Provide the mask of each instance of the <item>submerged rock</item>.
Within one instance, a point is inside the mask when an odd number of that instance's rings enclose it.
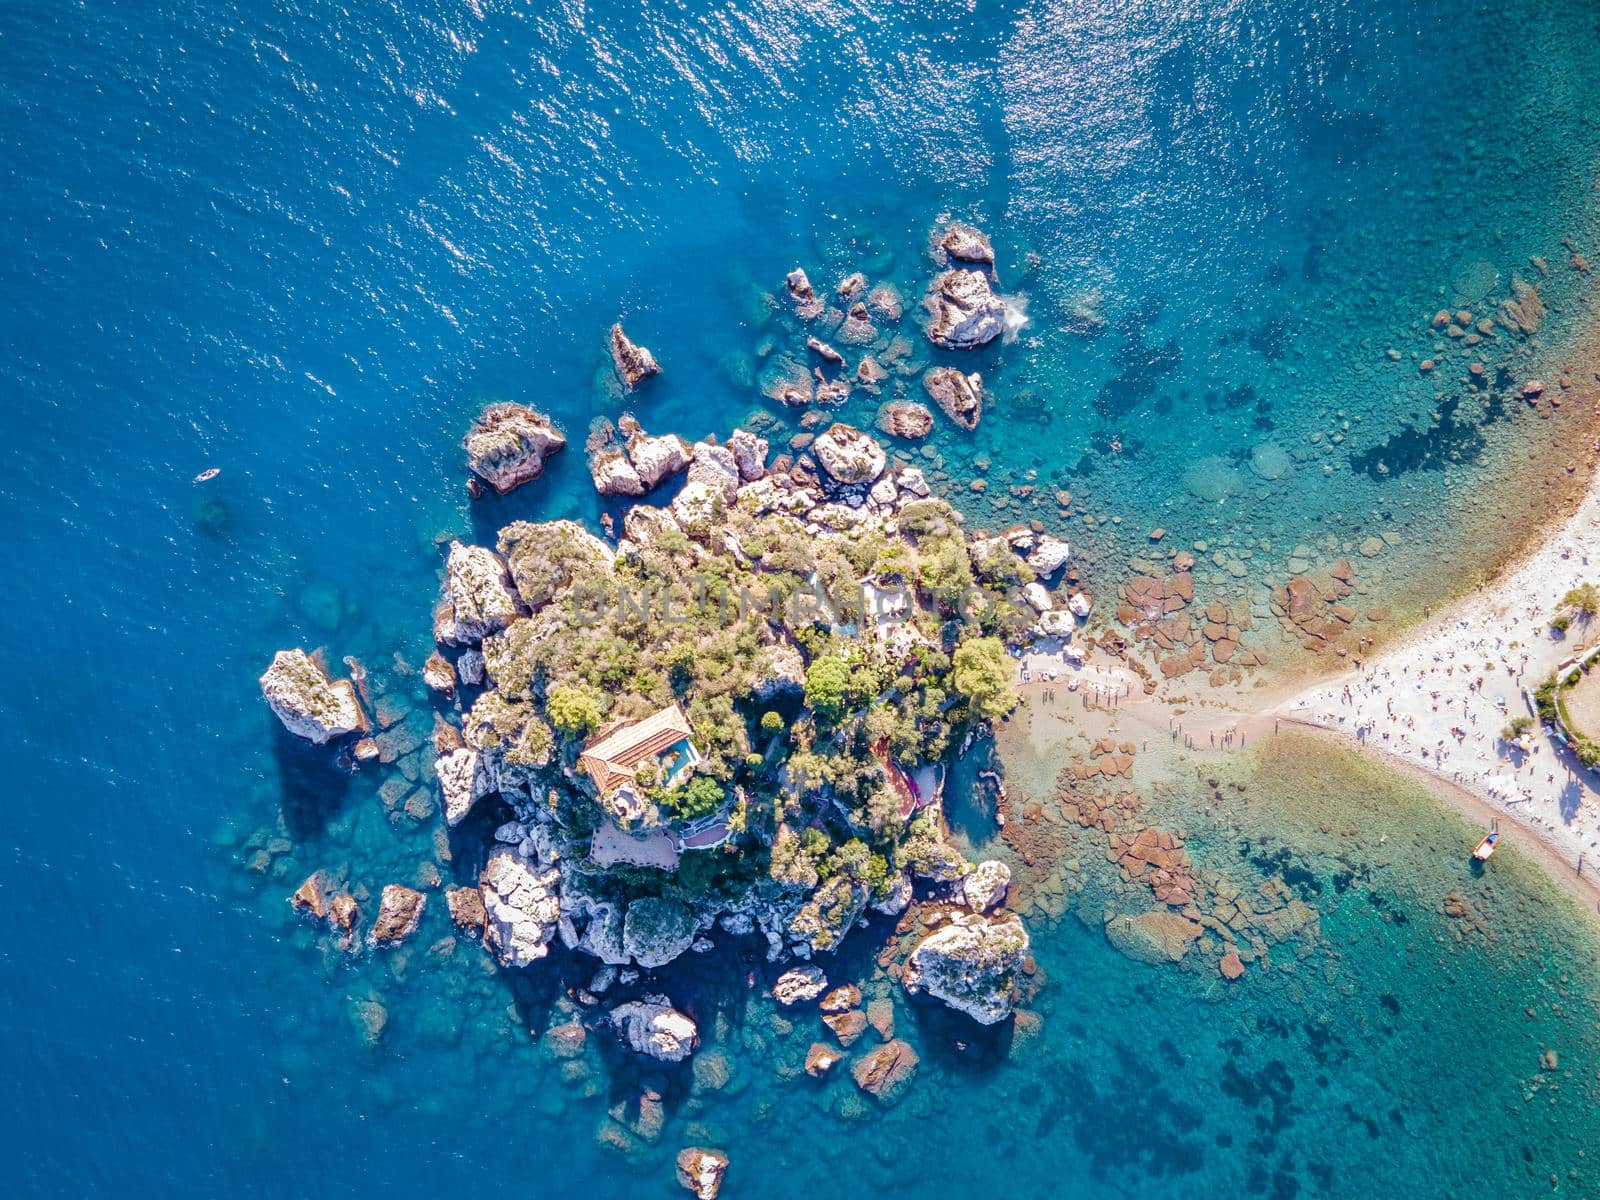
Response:
[[[809,320],[821,316],[824,306],[821,300],[816,297],[813,287],[803,269],[797,268],[790,272],[786,278],[786,285],[788,293],[795,306],[797,315],[802,319]]]
[[[465,645],[480,642],[484,638],[506,628],[519,614],[519,605],[504,563],[492,550],[455,541],[450,544],[442,600],[435,614],[434,631],[436,642],[442,645]]]
[[[320,745],[354,733],[367,731],[368,725],[353,684],[349,680],[332,681],[315,661],[301,649],[277,651],[269,668],[260,678],[262,693],[271,709],[290,733]]]
[[[375,946],[395,944],[410,936],[416,929],[426,905],[426,896],[417,890],[396,884],[385,885],[381,895],[379,912],[369,937],[369,943]]]
[[[1204,928],[1178,913],[1167,909],[1155,909],[1134,917],[1116,915],[1107,920],[1105,930],[1107,938],[1118,951],[1138,961],[1153,964],[1181,961]]]
[[[650,350],[631,341],[624,332],[621,323],[612,325],[610,332],[610,345],[614,364],[619,376],[627,388],[632,389],[644,380],[660,373],[660,367]]]
[[[835,423],[812,443],[811,450],[822,470],[839,484],[850,485],[870,483],[881,475],[887,463],[885,451],[872,437],[854,427],[841,423]]]
[[[485,409],[464,439],[470,470],[503,495],[542,474],[546,458],[564,447],[567,441],[546,417],[532,409],[516,404],[496,404]]]
[[[928,436],[932,428],[932,414],[923,404],[912,402],[891,402],[883,405],[879,410],[876,421],[877,428],[886,435],[909,440],[919,440]]]
[[[807,1051],[804,1067],[806,1073],[814,1078],[820,1078],[825,1075],[839,1062],[843,1060],[844,1054],[828,1044],[821,1042],[813,1042]]]
[[[504,967],[522,967],[545,957],[561,915],[559,892],[560,872],[556,867],[540,869],[526,862],[512,849],[500,849],[491,855],[480,876],[479,888],[486,919],[485,942]]]
[[[984,1024],[996,1024],[1012,1013],[1011,992],[1029,946],[1029,936],[1018,917],[988,918],[972,912],[955,916],[950,923],[925,937],[913,951],[902,974],[901,984],[912,994],[925,993]]]
[[[859,1089],[885,1104],[893,1104],[901,1098],[913,1080],[920,1064],[919,1056],[909,1044],[900,1040],[892,1040],[862,1057],[852,1069],[852,1075]]]
[[[964,374],[952,368],[938,367],[929,370],[923,377],[923,385],[928,394],[949,418],[963,428],[973,431],[981,419],[983,392],[982,379],[978,373]]]
[[[1004,304],[992,290],[984,273],[970,269],[953,269],[943,273],[935,280],[925,303],[931,317],[926,336],[935,344],[948,350],[970,349],[985,344],[1001,334],[1004,328]]]
[[[698,1030],[692,1019],[672,1007],[666,996],[653,995],[621,1005],[611,1011],[610,1018],[621,1039],[630,1049],[659,1061],[674,1063],[686,1060],[699,1045]]]
[[[730,1160],[720,1151],[698,1147],[688,1147],[679,1152],[676,1161],[677,1181],[699,1200],[716,1200]]]

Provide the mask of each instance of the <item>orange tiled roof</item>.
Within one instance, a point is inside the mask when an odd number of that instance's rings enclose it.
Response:
[[[675,703],[639,721],[619,725],[606,732],[583,751],[579,760],[602,794],[607,794],[623,784],[632,781],[639,764],[658,757],[676,743],[692,737],[692,731],[680,707]]]

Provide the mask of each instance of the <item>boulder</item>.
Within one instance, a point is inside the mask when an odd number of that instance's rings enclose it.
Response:
[[[821,316],[824,306],[821,300],[816,297],[813,287],[803,269],[797,267],[786,276],[786,285],[788,293],[795,306],[797,315],[802,319],[809,320]]]
[[[920,468],[912,467],[901,468],[896,477],[896,482],[899,490],[919,498],[926,498],[931,495],[931,490]]]
[[[291,896],[291,904],[298,911],[306,913],[319,920],[323,919],[328,915],[329,909],[320,871],[308,877]]]
[[[993,247],[987,236],[975,227],[959,222],[953,222],[947,227],[939,241],[939,247],[948,261],[980,265],[992,269],[995,261]]]
[[[627,451],[632,464],[645,490],[653,489],[670,476],[684,470],[689,466],[692,453],[690,445],[676,433],[651,437],[637,434],[629,439]]]
[[[850,307],[844,320],[836,330],[834,336],[841,343],[852,346],[866,346],[877,340],[878,332],[872,322],[870,313],[866,305],[858,302]]]
[[[486,911],[480,891],[474,887],[447,888],[445,894],[451,918],[459,929],[474,936],[480,936],[484,931],[487,921]]]
[[[485,915],[485,943],[505,967],[523,967],[546,956],[561,914],[559,893],[560,873],[557,867],[540,868],[525,861],[514,849],[502,848],[491,854],[479,878],[479,888]]]
[[[1000,860],[985,860],[977,865],[964,879],[962,885],[963,895],[969,908],[976,912],[986,912],[1004,901],[1011,877],[1010,868]]]
[[[641,967],[651,969],[663,966],[680,956],[692,946],[697,930],[696,916],[687,906],[676,900],[657,897],[645,897],[632,901],[627,907],[623,928],[623,948],[627,955]]]
[[[826,1043],[814,1041],[809,1048],[805,1060],[805,1072],[814,1078],[820,1078],[827,1074],[834,1066],[844,1058],[843,1053]]]
[[[610,343],[613,361],[619,376],[626,387],[631,390],[644,380],[659,373],[661,368],[649,349],[635,344],[625,334],[619,322],[612,326],[610,332]]]
[[[333,898],[330,905],[329,918],[332,924],[346,934],[352,934],[359,918],[359,908],[354,898],[347,893],[341,893]]]
[[[887,435],[908,440],[919,440],[928,436],[932,428],[932,418],[930,410],[920,403],[896,401],[884,404],[878,411],[876,425],[879,431]]]
[[[1004,305],[992,290],[985,273],[972,269],[956,269],[943,272],[934,282],[925,303],[931,317],[926,334],[935,345],[952,350],[970,349],[985,344],[1001,334],[1004,328]]]
[[[911,994],[925,993],[987,1026],[1003,1020],[1012,1013],[1012,989],[1029,947],[1029,937],[1019,918],[1012,914],[998,919],[967,912],[953,917],[950,923],[929,934],[914,949],[902,973],[901,982]]]
[[[698,1030],[692,1019],[672,1007],[666,996],[648,995],[642,999],[620,1005],[611,1011],[610,1019],[623,1043],[635,1052],[663,1062],[676,1063],[686,1060],[698,1046]]]
[[[716,1200],[729,1161],[726,1155],[719,1151],[698,1147],[689,1147],[679,1152],[676,1161],[677,1181],[699,1200]]]
[[[301,649],[277,651],[271,664],[259,681],[263,695],[271,709],[290,733],[319,745],[356,733],[367,731],[368,724],[353,684],[349,680],[332,681],[318,664]]]
[[[816,999],[827,990],[828,982],[822,969],[811,963],[783,972],[775,982],[772,989],[773,998],[783,1007],[790,1007]]]
[[[871,483],[883,472],[887,461],[883,448],[869,435],[851,426],[836,422],[813,442],[811,450],[822,470],[839,484],[854,485]]]
[[[907,1042],[895,1039],[870,1052],[854,1065],[852,1075],[859,1089],[885,1104],[892,1104],[900,1099],[913,1080],[920,1063],[919,1056]]]
[[[861,991],[855,984],[846,984],[832,990],[823,997],[819,1005],[820,1010],[825,1013],[842,1013],[861,1006]]]
[[[636,497],[644,494],[646,487],[637,470],[621,449],[611,446],[600,450],[590,456],[589,463],[590,472],[597,492],[606,497]]]
[[[867,306],[872,316],[892,322],[898,322],[902,316],[903,304],[899,291],[892,284],[884,283],[873,287],[867,298]]]
[[[434,630],[436,642],[442,645],[465,645],[481,642],[483,638],[506,628],[519,614],[519,605],[504,563],[492,550],[455,541],[450,544],[442,599],[435,615]]]
[[[1065,540],[1047,535],[1041,535],[1033,549],[1026,556],[1026,562],[1038,577],[1045,578],[1051,576],[1061,569],[1071,558],[1070,544]]]
[[[397,884],[391,884],[384,887],[381,895],[379,912],[369,936],[369,943],[374,946],[395,944],[410,936],[416,929],[426,905],[426,897],[422,892]]]
[[[819,358],[833,366],[842,366],[845,360],[841,353],[817,337],[813,336],[807,339],[806,345],[808,350]]]
[[[1075,618],[1086,618],[1092,610],[1092,599],[1086,594],[1082,592],[1075,592],[1068,600],[1068,610]]]
[[[978,373],[965,374],[949,367],[935,367],[926,372],[923,378],[924,389],[946,415],[959,426],[968,430],[975,430],[981,417],[983,393],[982,378]]]
[[[742,428],[735,428],[727,439],[726,446],[733,455],[741,481],[749,482],[762,478],[766,472],[765,462],[769,449],[769,442]]]
[[[435,650],[425,662],[422,672],[423,681],[431,690],[447,698],[454,696],[456,681],[455,671],[450,662]]]
[[[485,409],[464,439],[470,470],[503,495],[542,474],[546,458],[564,447],[567,441],[543,415],[527,407],[514,404],[496,404]]]
[[[826,1013],[822,1019],[838,1039],[841,1045],[848,1048],[853,1045],[866,1031],[868,1024],[865,1014],[857,1008],[843,1011]]]

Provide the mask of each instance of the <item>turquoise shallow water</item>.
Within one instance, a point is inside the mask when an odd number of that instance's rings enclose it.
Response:
[[[1591,256],[1599,38],[1591,5],[1214,7],[968,6],[399,6],[355,14],[320,5],[106,5],[0,12],[0,215],[6,235],[3,539],[19,627],[3,654],[12,796],[0,885],[0,1054],[16,1092],[3,1175],[20,1195],[469,1191],[532,1175],[542,1192],[670,1193],[669,1155],[687,1139],[716,1139],[735,1154],[727,1191],[804,1195],[847,1171],[956,1196],[1009,1172],[1019,1190],[1111,1196],[1206,1185],[1265,1195],[1459,1194],[1479,1168],[1505,1193],[1591,1190],[1572,1139],[1597,1123],[1593,944],[1528,870],[1495,875],[1486,936],[1459,944],[1437,904],[1458,882],[1421,852],[1384,869],[1379,903],[1334,894],[1335,850],[1294,802],[1313,788],[1268,771],[1251,813],[1311,861],[1328,950],[1239,990],[1122,959],[1092,922],[1036,919],[1041,1033],[1015,1056],[934,1014],[900,1012],[926,1066],[901,1108],[862,1121],[842,1078],[821,1089],[781,1077],[815,1031],[776,1031],[735,946],[673,983],[699,1006],[730,1081],[667,1079],[668,1125],[658,1146],[626,1158],[595,1144],[606,1108],[640,1081],[601,1047],[565,1070],[528,1036],[556,1019],[558,969],[513,983],[465,945],[445,957],[442,904],[411,949],[381,964],[329,955],[289,919],[283,896],[313,866],[342,867],[372,888],[434,860],[433,821],[390,823],[371,774],[345,784],[280,736],[254,685],[273,648],[298,642],[361,657],[399,701],[421,697],[387,665],[425,654],[441,533],[487,535],[512,516],[599,515],[578,453],[508,500],[466,505],[457,441],[484,399],[522,399],[554,413],[574,437],[617,404],[603,383],[602,332],[619,313],[667,366],[639,411],[652,429],[721,433],[757,408],[758,346],[783,332],[758,302],[798,262],[821,284],[855,266],[918,291],[928,229],[946,211],[977,218],[996,235],[1005,290],[1024,295],[1032,321],[1017,342],[977,356],[996,398],[976,435],[935,444],[957,488],[987,459],[988,491],[965,500],[978,522],[1008,521],[1006,483],[1072,491],[1070,524],[1092,577],[1115,579],[1153,526],[1230,551],[1199,569],[1211,586],[1256,587],[1302,542],[1331,554],[1381,528],[1402,536],[1367,577],[1399,608],[1420,608],[1504,548],[1517,529],[1484,503],[1571,422],[1459,387],[1462,361],[1425,379],[1432,311],[1501,294],[1535,254],[1552,265],[1540,342],[1504,351],[1512,377],[1556,377],[1589,313],[1560,238]],[[1462,830],[1414,806],[1406,826],[1444,863]],[[376,997],[390,1012],[380,1044],[366,1046],[352,1006]],[[1248,466],[1262,442],[1284,448],[1293,467],[1273,481]],[[1562,1051],[1551,1080],[1537,1070],[1546,1043]]]

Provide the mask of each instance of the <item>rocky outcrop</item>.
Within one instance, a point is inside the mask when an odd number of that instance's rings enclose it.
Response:
[[[902,973],[902,984],[912,994],[925,993],[987,1025],[1006,1019],[1013,1009],[1011,993],[1029,946],[1029,938],[1019,918],[1014,915],[991,919],[974,913],[955,914],[950,923],[928,935],[914,949]]]
[[[485,409],[464,439],[470,470],[502,495],[540,476],[547,457],[565,447],[566,439],[543,415],[525,406],[514,404],[496,404]]]
[[[945,271],[935,280],[925,303],[931,316],[926,335],[935,345],[952,350],[970,349],[985,344],[1001,334],[1004,328],[1004,305],[992,290],[984,273],[969,268]]]
[[[676,1170],[678,1182],[699,1200],[716,1200],[729,1162],[727,1156],[720,1151],[699,1147],[688,1147],[679,1152],[676,1161]]]
[[[527,862],[514,850],[507,848],[492,853],[479,878],[479,889],[485,914],[485,942],[504,967],[522,967],[545,957],[561,914],[559,893],[560,873],[557,867],[540,868]]]
[[[1032,547],[1025,556],[1025,560],[1030,568],[1041,578],[1047,578],[1061,569],[1071,558],[1070,544],[1065,540],[1045,535],[1038,535]]]
[[[906,1042],[896,1039],[889,1042],[865,1055],[852,1069],[852,1075],[859,1089],[885,1104],[893,1104],[899,1100],[914,1080],[920,1061],[916,1051]]]
[[[975,429],[981,417],[983,393],[982,378],[978,373],[964,374],[952,368],[936,367],[926,372],[923,378],[924,389],[946,415],[960,427],[970,430]]]
[[[843,355],[817,337],[813,336],[806,340],[807,349],[824,361],[834,366],[842,366],[845,360]]]
[[[631,390],[646,379],[660,373],[660,367],[650,350],[634,343],[626,336],[620,323],[612,325],[610,332],[610,345],[614,365],[619,376],[626,387]]]
[[[697,930],[697,923],[694,913],[680,901],[657,897],[645,897],[632,901],[627,907],[623,928],[623,947],[628,956],[641,967],[651,969],[663,966],[680,956],[692,946]]]
[[[727,439],[726,446],[733,455],[741,481],[749,482],[762,478],[766,472],[766,459],[769,449],[769,441],[741,428],[735,428]]]
[[[877,340],[878,332],[871,319],[871,315],[865,304],[858,302],[850,307],[834,335],[837,340],[849,346],[865,346]]]
[[[961,222],[953,222],[947,227],[939,241],[938,245],[946,260],[977,265],[992,269],[995,261],[994,250],[988,237],[975,227]]]
[[[846,876],[838,875],[822,883],[790,920],[789,932],[803,953],[823,952],[835,948],[865,910],[868,895],[865,887]]]
[[[648,995],[642,999],[620,1005],[611,1011],[610,1020],[624,1044],[635,1052],[663,1062],[676,1063],[686,1060],[699,1045],[698,1030],[692,1019],[673,1008],[666,996]]]
[[[812,964],[807,964],[784,972],[774,983],[772,993],[775,1000],[784,1007],[790,1007],[816,999],[827,990],[828,982],[825,974],[821,968]]]
[[[259,680],[263,695],[271,709],[290,733],[319,745],[366,730],[368,726],[354,685],[348,680],[332,681],[318,664],[301,649],[277,651],[272,663]]]
[[[824,1042],[813,1042],[809,1048],[805,1059],[804,1068],[807,1074],[814,1078],[822,1078],[839,1062],[844,1058],[843,1053]]]
[[[835,481],[846,486],[872,483],[881,475],[887,463],[885,451],[870,435],[844,423],[835,423],[812,443],[811,450],[822,470]]]
[[[978,864],[965,878],[962,885],[964,899],[969,907],[976,912],[986,912],[1004,901],[1011,878],[1010,867],[998,860],[986,860]]]
[[[436,642],[442,645],[470,645],[506,628],[519,614],[519,605],[504,563],[495,553],[483,547],[465,545],[457,541],[450,544],[442,600],[435,613],[434,632]]]
[[[391,884],[384,887],[381,895],[379,912],[369,936],[369,943],[374,946],[393,945],[409,937],[417,928],[426,905],[426,897],[422,892],[397,884]]]
[[[930,410],[920,403],[897,401],[882,405],[877,415],[876,426],[883,434],[908,440],[919,440],[927,437],[932,429],[932,416]]]

